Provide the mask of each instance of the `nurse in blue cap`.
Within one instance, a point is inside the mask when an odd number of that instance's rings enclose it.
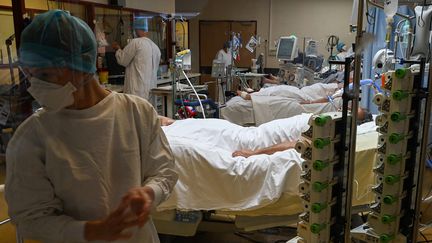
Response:
[[[136,96],[111,92],[101,87],[94,75],[96,62],[96,42],[94,34],[86,23],[64,11],[52,10],[36,16],[30,25],[26,27],[21,36],[20,61],[23,69],[29,78],[31,85],[28,91],[41,105],[42,109],[30,117],[18,128],[8,146],[6,154],[7,173],[5,187],[5,195],[10,216],[20,235],[27,239],[33,239],[45,242],[85,242],[89,241],[106,242],[159,242],[158,235],[149,216],[150,210],[168,197],[177,180],[172,154],[156,113],[148,102]]]
[[[124,93],[136,95],[149,101],[154,104],[154,99],[150,93],[151,89],[157,87],[157,74],[161,57],[161,53],[159,48],[153,41],[148,38],[149,33],[148,18],[146,17],[135,17],[133,27],[137,37],[132,40],[122,50],[116,42],[112,46],[116,51],[115,55],[118,63],[126,68],[125,72],[124,89]]]

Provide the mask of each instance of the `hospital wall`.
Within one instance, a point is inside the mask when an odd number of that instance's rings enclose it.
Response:
[[[306,37],[310,37],[320,42],[319,52],[328,58],[329,54],[326,47],[328,37],[331,35],[339,36],[341,40],[347,43],[352,43],[356,39],[354,34],[349,33],[349,23],[351,16],[353,0],[309,0],[305,1],[291,0],[208,0],[206,5],[199,11],[200,15],[190,21],[190,42],[193,53],[193,67],[194,71],[199,71],[199,20],[238,20],[257,21],[257,33],[263,40],[267,40],[267,49],[265,42],[258,48],[257,53],[267,53],[267,68],[278,68],[278,62],[274,55],[274,43],[279,37],[294,34],[300,38]]]

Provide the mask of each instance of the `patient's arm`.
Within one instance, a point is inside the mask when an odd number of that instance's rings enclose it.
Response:
[[[168,126],[174,123],[176,121],[172,119],[167,117],[162,116],[158,116],[159,120],[160,120],[161,126]]]
[[[241,97],[246,100],[251,100],[251,95],[244,91],[237,91],[237,95]]]
[[[262,83],[267,84],[265,83],[270,84],[276,84],[276,85],[280,84],[281,80],[279,77],[274,76],[271,74],[270,73],[269,78],[262,77]]]
[[[235,157],[241,156],[247,158],[254,155],[264,154],[271,155],[277,152],[286,150],[291,149],[295,147],[296,141],[289,141],[271,146],[266,148],[254,150],[247,150],[247,149],[235,151],[231,156]]]
[[[262,79],[262,83],[273,84],[280,84],[280,79],[278,77],[274,77],[274,79],[270,78],[271,79],[265,78]]]
[[[299,103],[301,104],[309,104],[324,103],[328,103],[329,101],[329,99],[327,98],[323,98],[319,99],[310,101],[309,100],[307,101],[303,101]]]

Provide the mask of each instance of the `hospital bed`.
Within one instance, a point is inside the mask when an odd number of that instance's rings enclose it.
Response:
[[[228,231],[243,230],[248,231],[274,227],[291,225],[297,222],[299,213],[303,210],[298,191],[299,174],[296,169],[286,171],[285,177],[288,183],[284,183],[281,195],[274,200],[264,200],[249,209],[228,210],[222,206],[218,208],[201,206],[196,202],[190,202],[190,194],[178,194],[175,189],[172,196],[167,203],[163,203],[153,215],[153,220],[159,233],[182,236],[193,236],[198,231]],[[353,206],[358,212],[366,209],[369,203],[373,200],[373,196],[370,192],[374,179],[372,169],[374,161],[378,135],[374,121],[360,125],[358,129],[356,156]],[[197,153],[196,157],[206,159],[198,151],[194,151],[194,147],[187,148],[183,146],[180,152],[174,146],[173,151],[176,158],[176,163],[199,163],[194,159],[189,158]],[[215,176],[202,170],[188,173],[190,184],[200,185]],[[227,203],[222,194],[219,200],[215,200],[214,205]],[[222,166],[219,173],[225,173],[224,169],[231,170]],[[184,175],[180,171],[179,180],[183,180]],[[241,183],[242,179],[238,177],[234,183]],[[206,192],[194,192],[189,193],[201,193],[204,199]],[[224,192],[228,194],[237,192],[228,190]],[[189,171],[194,170],[195,165],[191,165]],[[297,163],[300,164],[302,158],[298,157]],[[219,191],[219,186],[215,184],[215,190]],[[220,181],[220,184],[231,183]],[[248,188],[248,183],[243,185]],[[182,187],[185,183],[180,183]],[[255,200],[250,198],[248,200]]]
[[[242,98],[237,96],[230,100],[225,107],[221,108],[220,113],[221,118],[229,121],[235,124],[243,126],[248,126],[259,125],[275,119],[288,118],[303,113],[309,113],[318,114],[336,111],[338,107],[341,107],[341,98],[335,98],[333,103],[299,104],[298,101],[288,98],[277,96],[252,96],[252,100],[245,100]]]

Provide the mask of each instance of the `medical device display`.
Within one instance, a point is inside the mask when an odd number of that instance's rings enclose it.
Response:
[[[288,36],[290,37],[281,37],[279,40],[277,47],[277,53],[276,55],[278,60],[283,61],[293,61],[294,59],[297,55],[298,48],[297,44],[298,40],[297,37],[293,36]]]
[[[413,234],[417,234],[417,230],[413,225],[416,220],[415,205],[416,197],[413,196],[422,180],[421,176],[416,174],[419,168],[423,165],[418,157],[420,142],[419,136],[421,136],[419,121],[422,120],[420,92],[421,86],[421,76],[418,71],[414,73],[409,69],[397,69],[384,74],[383,92],[375,95],[373,102],[378,106],[381,113],[376,119],[379,134],[378,141],[378,146],[374,169],[376,180],[372,190],[375,195],[375,201],[371,205],[367,223],[353,230],[352,238],[366,242],[412,242]]]
[[[188,49],[177,53],[174,61],[171,65],[172,73],[173,77],[172,78],[172,97],[175,101],[177,97],[177,86],[181,83],[179,78],[181,74],[184,76],[193,92],[198,101],[199,107],[199,111],[202,112],[202,117],[206,120],[205,110],[201,99],[192,83],[189,79],[185,71],[186,70],[191,70],[191,51]],[[177,106],[176,102],[173,102],[172,109],[173,118],[179,118],[183,116],[183,118],[187,117],[194,116],[193,112],[186,106],[182,97],[179,103],[183,106],[179,109]],[[176,110],[183,111],[182,115],[180,113],[176,113],[178,111]],[[177,114],[178,117],[175,117]]]
[[[314,78],[314,73],[311,69],[290,63],[286,63],[284,64],[280,64],[280,70],[278,76],[282,78],[286,83],[286,84],[298,87],[299,88],[313,84],[317,82]]]
[[[432,6],[415,6],[416,22],[416,27],[415,36],[412,53],[411,54],[413,59],[419,59],[422,57],[429,58],[430,54],[430,34],[432,14]]]
[[[344,132],[346,124],[340,111],[332,113],[327,113],[312,116],[309,121],[310,129],[303,133],[303,140],[298,142],[296,145],[297,152],[301,153],[304,160],[302,167],[301,181],[299,189],[304,208],[303,213],[299,215],[298,232],[298,236],[290,241],[290,243],[299,242],[306,243],[339,242],[344,225],[338,219],[343,218],[342,204],[344,197],[342,181],[344,176],[344,161],[346,161],[345,145]]]
[[[217,60],[213,60],[212,66],[211,77],[214,78],[222,78],[226,76],[226,72],[225,63],[224,63],[221,61]]]

